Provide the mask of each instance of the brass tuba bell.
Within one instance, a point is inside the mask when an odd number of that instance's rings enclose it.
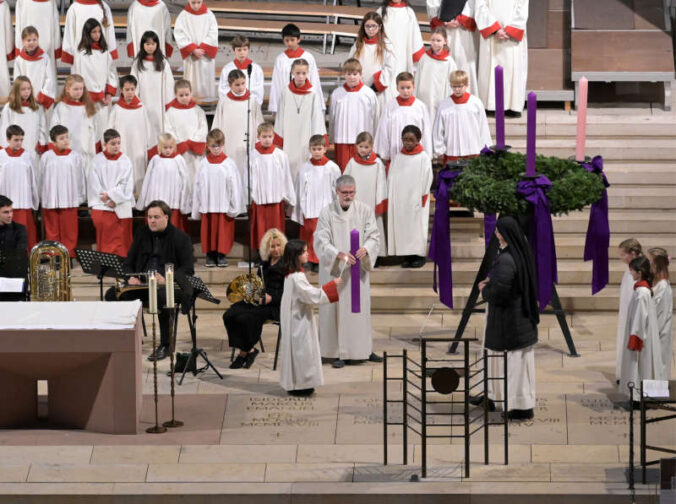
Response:
[[[29,263],[31,301],[72,301],[70,265],[70,256],[65,246],[58,242],[46,240],[40,242],[33,247],[30,254]]]
[[[239,275],[229,283],[227,288],[226,297],[231,303],[235,303],[241,301],[254,305],[259,305],[261,299],[265,294],[265,289],[262,277],[254,273]]]

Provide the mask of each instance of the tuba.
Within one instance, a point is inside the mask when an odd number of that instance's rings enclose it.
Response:
[[[259,305],[261,299],[265,294],[265,289],[262,277],[255,273],[250,273],[238,276],[228,285],[226,295],[227,299],[232,303],[242,301],[254,305]]]
[[[60,242],[46,240],[40,242],[33,247],[30,254],[29,266],[31,301],[72,301],[70,266],[70,258],[68,250]]]

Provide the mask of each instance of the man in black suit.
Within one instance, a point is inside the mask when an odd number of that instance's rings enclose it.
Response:
[[[27,248],[28,244],[27,237],[27,232],[25,226],[19,223],[13,222],[13,202],[6,196],[0,194],[0,249],[4,252],[20,250],[27,254]]]

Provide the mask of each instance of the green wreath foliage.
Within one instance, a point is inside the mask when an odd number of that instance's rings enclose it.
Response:
[[[525,171],[526,159],[525,154],[508,152],[494,155],[487,154],[471,159],[455,182],[451,191],[451,199],[472,210],[477,210],[484,213],[517,214],[528,214],[529,203],[517,195],[517,186]],[[589,172],[577,162],[555,157],[536,156],[536,169],[538,173],[547,176],[553,185],[547,194],[553,215],[560,215],[579,210],[599,200],[605,188],[600,175]]]

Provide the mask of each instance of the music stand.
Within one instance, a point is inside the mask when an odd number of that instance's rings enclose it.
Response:
[[[115,254],[85,249],[76,249],[75,251],[78,262],[81,264],[83,272],[89,274],[96,275],[99,282],[100,294],[100,300],[103,301],[103,278],[106,276],[116,278],[121,278],[126,276],[123,270],[123,259],[119,256]]]
[[[0,293],[0,300],[9,301],[28,301],[29,297],[28,290],[28,257],[25,250],[0,250],[0,277],[13,278],[24,278],[24,289],[22,293]]]

